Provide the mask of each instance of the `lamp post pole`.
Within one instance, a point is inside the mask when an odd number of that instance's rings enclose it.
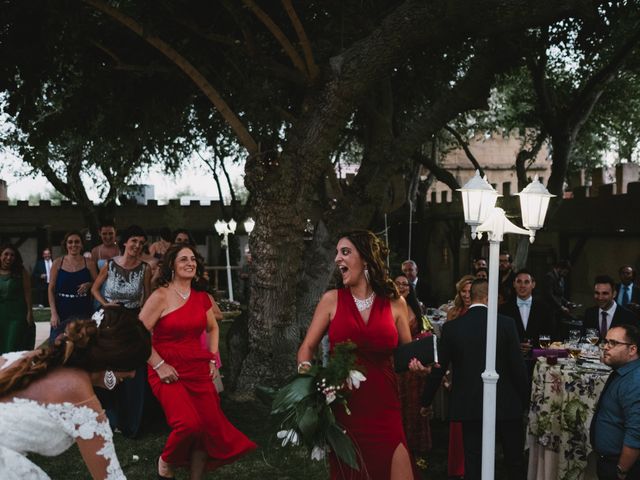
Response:
[[[232,218],[228,223],[222,220],[216,221],[215,228],[218,234],[224,236],[221,245],[225,250],[226,256],[226,265],[229,299],[230,301],[234,301],[232,280],[230,258],[229,250],[228,235],[235,233],[236,223]]]
[[[543,225],[551,195],[539,181],[537,177],[519,194],[523,224],[527,229],[519,228],[507,219],[503,209],[494,207],[498,195],[488,182],[476,172],[475,176],[459,190],[463,196],[463,205],[466,223],[471,226],[471,236],[480,238],[483,232],[487,233],[490,245],[489,260],[488,300],[485,369],[481,376],[483,381],[482,463],[482,480],[494,480],[495,466],[495,437],[496,415],[497,385],[499,377],[495,367],[497,335],[498,285],[499,273],[498,269],[500,246],[504,233],[515,233],[529,236],[532,243],[534,241],[535,233]]]

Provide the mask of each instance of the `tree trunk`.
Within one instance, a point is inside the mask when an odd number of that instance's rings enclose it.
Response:
[[[552,134],[552,155],[553,159],[550,176],[547,185],[549,192],[562,198],[564,187],[564,182],[567,174],[569,158],[574,144],[574,136],[570,133],[563,133],[561,134]]]

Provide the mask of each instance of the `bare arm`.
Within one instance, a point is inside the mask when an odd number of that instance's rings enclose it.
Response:
[[[139,318],[151,333],[155,326],[167,307],[166,292],[166,288],[157,288],[145,303],[140,311]],[[174,367],[165,362],[156,369],[159,378],[166,383],[178,380],[178,374]],[[163,360],[156,350],[152,346],[152,352],[147,362],[151,367],[155,367],[160,364]]]
[[[215,303],[212,298],[212,307],[206,312],[207,328],[209,343],[208,347],[210,352],[215,355],[219,355],[219,328],[218,321],[216,317],[216,311],[221,312]],[[210,374],[212,379],[218,376],[220,364],[210,362]]]
[[[209,294],[210,299],[212,302],[212,308],[214,316],[216,320],[221,321],[223,318],[223,314],[219,307],[215,301],[215,299],[210,295]]]
[[[411,336],[408,317],[408,307],[403,297],[401,297],[395,300],[391,300],[391,306],[395,321],[396,326],[398,333],[400,345],[411,342]]]
[[[61,262],[61,258],[57,258],[52,264],[50,272],[50,282],[48,288],[48,297],[50,308],[51,314],[51,318],[50,320],[51,326],[56,327],[58,326],[60,320],[58,314],[56,306],[56,292],[55,288],[57,280],[58,271],[59,271]]]
[[[316,307],[313,317],[304,339],[298,351],[297,358],[298,363],[303,362],[309,362],[313,357],[318,345],[328,328],[331,320],[335,314],[337,306],[337,300],[338,296],[336,290],[332,290],[325,293]]]
[[[101,292],[101,288],[107,278],[108,274],[109,263],[107,262],[101,269],[94,282],[91,289],[91,293],[93,296],[103,307],[112,305],[116,305],[109,302],[103,297]]]

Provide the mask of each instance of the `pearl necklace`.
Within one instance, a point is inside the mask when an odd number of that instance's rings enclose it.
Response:
[[[186,301],[189,298],[191,290],[190,290],[185,294],[184,294],[179,291],[174,287],[172,287],[175,292],[184,300]]]
[[[375,297],[375,292],[372,292],[367,298],[363,299],[359,299],[352,294],[354,301],[359,312],[369,309],[372,305],[374,301]]]

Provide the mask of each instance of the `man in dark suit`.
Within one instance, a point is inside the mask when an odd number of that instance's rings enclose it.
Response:
[[[488,284],[486,280],[478,279],[473,282],[471,289],[471,305],[468,312],[455,320],[445,323],[439,345],[439,357],[442,368],[434,368],[427,380],[422,401],[425,410],[429,409],[446,370],[450,363],[453,371],[450,410],[451,420],[462,421],[465,462],[465,480],[475,480],[481,477],[482,418],[483,384],[481,376],[485,368]],[[522,480],[525,476],[523,415],[528,404],[529,389],[525,365],[522,356],[514,320],[499,314],[497,320],[496,369],[498,374],[496,414],[496,435],[501,441],[509,479]]]
[[[531,272],[525,269],[521,269],[516,274],[513,286],[516,294],[513,299],[500,306],[499,313],[514,318],[523,353],[528,353],[532,346],[538,347],[538,337],[542,334],[549,335],[556,338],[556,331],[554,319],[554,313],[551,307],[539,297],[533,297],[532,292],[536,285],[535,279]]]
[[[412,285],[418,299],[421,303],[423,307],[433,306],[434,304],[431,294],[431,290],[430,285],[421,278],[418,277],[418,268],[416,263],[412,260],[405,260],[401,267],[402,271]]]
[[[640,288],[635,284],[636,274],[635,268],[630,265],[622,265],[619,270],[619,276],[621,281],[616,287],[618,294],[615,300],[619,305],[629,309],[640,319]]]
[[[499,304],[502,304],[512,299],[514,295],[513,283],[515,278],[515,273],[513,270],[513,266],[511,256],[508,252],[504,251],[499,254]]]
[[[50,274],[53,258],[52,260],[51,251],[49,248],[45,248],[42,252],[42,257],[37,260],[32,272],[33,284],[35,286],[36,294],[35,302],[41,306],[48,306],[48,295],[47,293],[49,284]]]
[[[594,292],[593,294],[596,305],[587,309],[585,312],[583,322],[583,334],[586,329],[594,328],[599,330],[601,338],[605,338],[606,332],[612,327],[627,324],[638,326],[638,321],[634,314],[629,310],[617,304],[615,300],[617,292],[615,282],[612,277],[605,275],[599,275],[594,280]]]

